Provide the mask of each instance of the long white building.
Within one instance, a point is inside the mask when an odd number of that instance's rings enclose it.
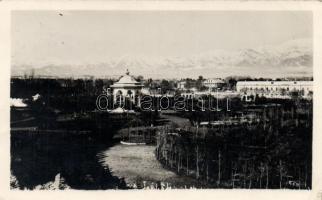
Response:
[[[291,98],[292,92],[298,92],[299,95],[304,98],[312,98],[313,94],[313,81],[238,81],[236,87],[237,92],[239,92],[241,96],[247,95],[248,96],[252,95],[254,96],[258,95],[259,96],[263,96],[267,98]]]

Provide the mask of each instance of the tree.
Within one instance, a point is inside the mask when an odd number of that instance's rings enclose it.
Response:
[[[170,84],[169,81],[168,81],[164,79],[161,81],[161,83],[160,88],[161,86],[162,93],[167,93],[165,92],[169,91],[173,89]]]
[[[144,77],[141,75],[140,75],[136,78],[138,82],[140,82],[144,80]]]
[[[291,91],[290,94],[292,99],[295,100],[299,98],[300,97],[300,93],[297,91]]]
[[[258,166],[260,174],[259,181],[259,187],[262,188],[262,179],[265,171],[265,167],[263,163],[261,161],[259,168]]]
[[[199,76],[196,82],[196,87],[199,91],[200,90],[203,88],[203,82],[204,78],[201,76]]]
[[[228,88],[231,90],[235,89],[237,82],[237,80],[236,79],[231,77],[231,78],[228,79]]]
[[[285,88],[281,88],[280,91],[281,95],[284,96],[286,95],[286,89]]]
[[[277,167],[279,172],[280,181],[279,182],[280,189],[282,189],[282,187],[283,177],[286,176],[287,173],[285,164],[281,161],[283,160],[279,160],[279,163]]]

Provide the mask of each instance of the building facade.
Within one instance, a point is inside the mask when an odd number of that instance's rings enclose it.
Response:
[[[206,79],[203,83],[203,85],[211,90],[211,89],[216,88],[214,89],[221,88],[225,83],[222,79],[216,78],[218,79]]]
[[[313,96],[313,81],[238,81],[236,85],[236,89],[238,93],[239,92],[242,97],[245,96],[252,96],[257,97],[255,96],[270,98],[279,98],[284,99],[291,98],[295,95],[299,96],[303,98],[312,98]]]

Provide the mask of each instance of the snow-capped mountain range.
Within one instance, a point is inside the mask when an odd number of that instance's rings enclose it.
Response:
[[[25,65],[16,65],[13,60],[12,75],[18,75],[29,74],[33,67],[35,75],[44,75],[64,77],[68,77],[86,75],[91,75],[99,77],[103,76],[120,75],[128,69],[136,75],[142,75],[146,77],[159,78],[169,78],[196,77],[201,74],[205,77],[212,76],[243,75],[262,76],[266,77],[298,75],[307,75],[311,76],[313,71],[312,67],[313,57],[312,41],[309,39],[296,39],[278,45],[266,46],[255,48],[240,49],[232,51],[224,50],[216,50],[209,52],[205,52],[195,55],[184,57],[153,57],[126,55],[122,57],[113,59],[97,63],[77,65],[69,64],[57,64],[53,63],[45,66],[35,67],[31,64]]]

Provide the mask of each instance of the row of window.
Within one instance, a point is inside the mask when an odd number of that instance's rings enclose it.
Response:
[[[274,91],[274,88],[267,88],[269,87],[263,88],[265,87],[258,88],[254,87],[256,88],[248,87],[250,88],[246,87],[245,88],[245,89],[254,90],[252,89],[257,90],[265,90],[266,88],[266,92],[267,91],[271,90],[269,91]],[[287,91],[290,91],[290,88],[289,87],[285,88],[277,88],[276,86],[275,91],[276,91],[284,89]],[[310,91],[310,88],[306,88],[307,91]],[[304,91],[306,89],[304,88],[300,89]],[[293,90],[297,90],[299,89],[293,88]]]

